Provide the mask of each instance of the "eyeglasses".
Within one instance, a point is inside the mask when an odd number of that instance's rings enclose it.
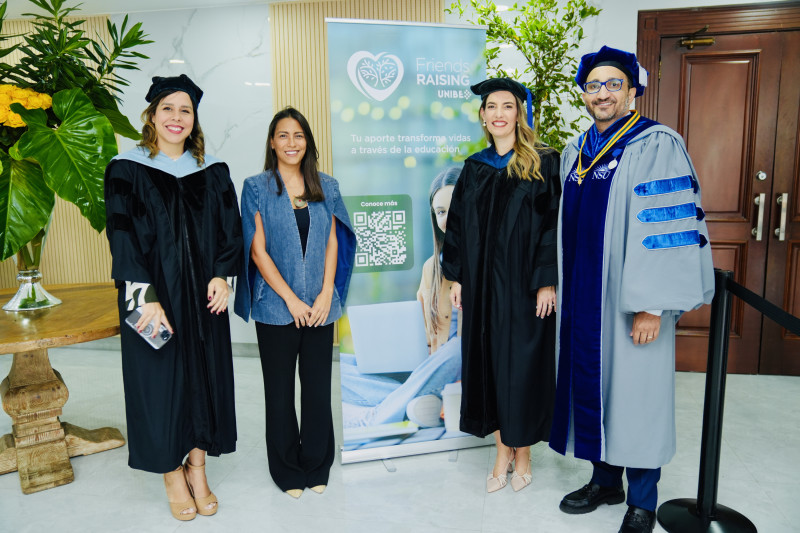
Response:
[[[594,81],[585,83],[583,87],[586,93],[593,94],[599,92],[604,85],[608,91],[615,92],[621,90],[623,83],[624,79],[611,78],[604,82]]]

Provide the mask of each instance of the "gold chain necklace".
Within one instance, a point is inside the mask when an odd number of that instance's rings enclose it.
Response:
[[[293,207],[297,209],[301,209],[305,208],[308,204],[307,200],[299,197],[299,196],[292,193],[289,188],[288,184],[284,183],[287,193],[290,196]],[[302,192],[299,194],[302,195],[305,191],[305,183],[301,178]]]
[[[579,151],[578,164],[576,170],[578,178],[578,185],[581,185],[583,180],[586,175],[596,162],[600,160],[611,147],[637,122],[640,117],[639,111],[634,111],[632,115],[621,129],[608,141],[586,169],[582,169],[582,151],[588,137],[588,131],[585,135]]]

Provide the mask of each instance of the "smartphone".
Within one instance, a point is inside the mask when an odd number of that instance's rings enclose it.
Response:
[[[125,321],[147,342],[155,349],[159,349],[171,339],[172,335],[163,324],[159,324],[158,334],[152,338],[154,326],[152,322],[148,324],[139,332],[136,326],[136,324],[142,315],[139,307],[129,314]]]

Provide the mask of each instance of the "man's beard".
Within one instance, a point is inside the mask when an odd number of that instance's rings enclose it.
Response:
[[[608,123],[612,123],[621,118],[630,112],[630,98],[626,96],[624,112],[623,112],[618,116],[615,115],[611,117],[607,118],[599,119],[592,110],[591,105],[585,105],[585,110],[586,108],[588,114],[592,117],[595,122]]]

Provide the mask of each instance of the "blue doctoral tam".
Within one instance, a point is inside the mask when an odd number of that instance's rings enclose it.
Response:
[[[578,86],[582,89],[590,72],[596,67],[607,65],[616,67],[626,73],[636,90],[635,96],[638,97],[642,95],[647,84],[648,73],[639,63],[635,54],[606,46],[603,46],[598,52],[585,54],[582,58],[574,79]]]

